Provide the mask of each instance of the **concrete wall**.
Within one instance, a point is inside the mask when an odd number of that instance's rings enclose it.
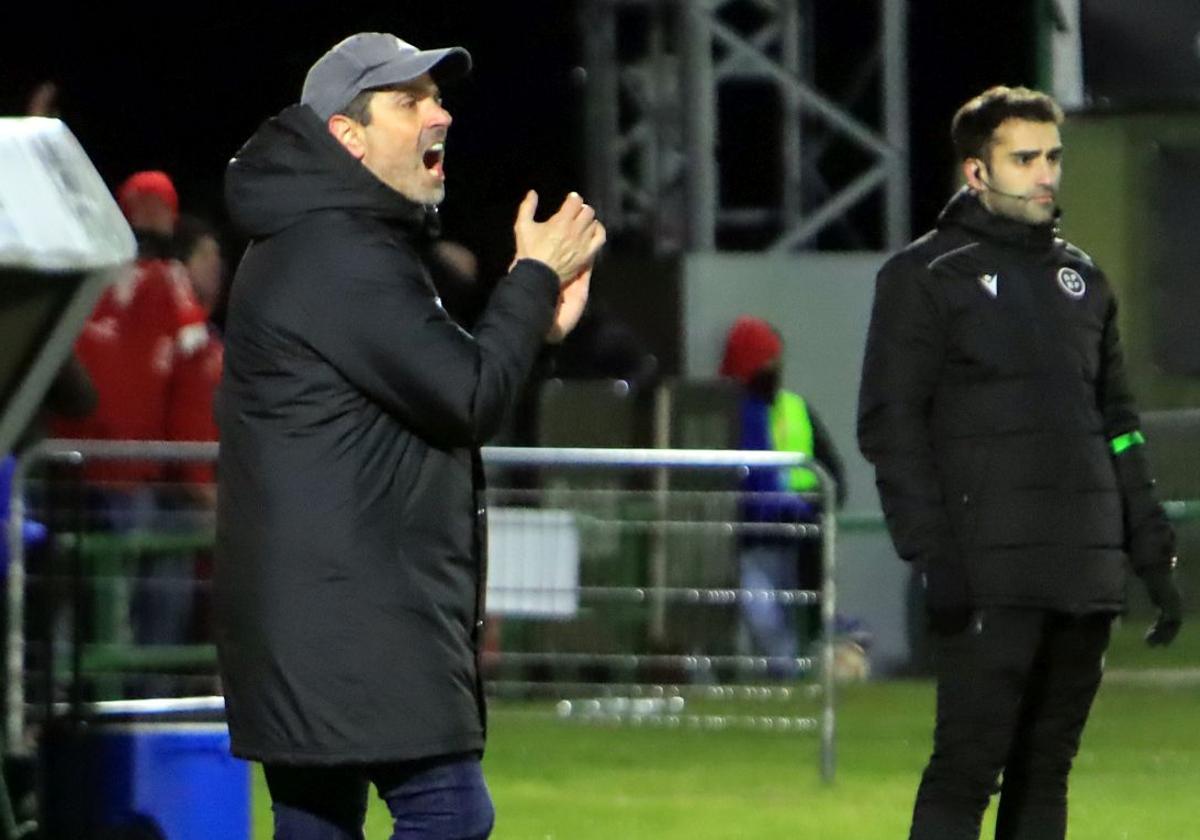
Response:
[[[779,329],[785,341],[783,385],[806,396],[827,426],[846,466],[848,497],[845,512],[851,519],[880,513],[872,469],[858,451],[854,435],[858,385],[876,272],[887,255],[872,253],[822,253],[806,255],[714,254],[689,256],[685,262],[683,282],[684,375],[694,378],[715,377],[727,329],[740,313],[765,318]],[[878,528],[846,528],[839,538],[839,613],[864,619],[876,636],[871,658],[878,672],[892,671],[909,663],[906,608],[909,568],[896,558],[886,534]]]

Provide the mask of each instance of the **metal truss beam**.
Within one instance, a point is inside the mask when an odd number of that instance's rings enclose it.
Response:
[[[905,0],[877,0],[878,37],[858,56],[846,56],[854,68],[848,98],[818,87],[813,78],[813,45],[820,36],[809,0],[587,0],[582,11],[586,65],[589,191],[614,232],[641,233],[661,252],[713,250],[728,231],[757,231],[759,247],[782,252],[815,248],[818,235],[830,228],[842,229],[851,243],[872,240],[886,249],[899,248],[909,237],[908,127]],[[773,90],[780,104],[778,118],[764,119],[763,128],[768,147],[754,161],[735,161],[719,155],[721,95],[746,84]],[[766,163],[779,172],[783,183],[752,205],[731,206],[720,188],[744,174],[737,168]],[[822,161],[836,147],[849,149],[860,171],[830,176]],[[879,195],[877,218],[863,226],[861,214],[851,215],[864,200]],[[875,125],[853,112],[871,92],[878,96]]]

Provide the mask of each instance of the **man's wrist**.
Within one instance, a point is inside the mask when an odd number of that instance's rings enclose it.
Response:
[[[530,274],[539,278],[539,282],[545,285],[548,292],[557,300],[561,287],[560,278],[553,268],[543,261],[530,257],[519,257],[510,267],[509,276]]]

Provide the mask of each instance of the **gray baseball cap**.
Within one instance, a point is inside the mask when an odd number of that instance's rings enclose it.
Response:
[[[333,47],[311,66],[304,82],[300,101],[314,110],[322,120],[327,120],[363,91],[412,81],[429,71],[439,83],[463,76],[471,69],[471,55],[462,46],[422,50],[391,34],[367,32],[350,36]]]

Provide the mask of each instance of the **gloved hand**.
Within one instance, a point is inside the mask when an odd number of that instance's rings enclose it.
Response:
[[[1131,563],[1135,570],[1149,569],[1166,566],[1173,567],[1176,550],[1176,540],[1174,531],[1161,506],[1156,503],[1139,522],[1127,525],[1128,532],[1127,547]]]
[[[1142,573],[1142,579],[1150,599],[1159,612],[1155,621],[1144,636],[1149,646],[1165,646],[1171,643],[1179,632],[1182,622],[1182,596],[1175,577],[1174,568],[1174,557],[1171,566],[1156,566]]]
[[[1126,532],[1126,548],[1135,571],[1174,563],[1175,554],[1175,533],[1155,493],[1155,483],[1150,474],[1150,468],[1142,446],[1133,446],[1114,458],[1115,469],[1123,500],[1124,525]]]
[[[954,635],[965,630],[970,623],[974,613],[966,571],[961,561],[954,556],[939,556],[923,561],[921,565],[925,589],[928,626],[933,633],[940,635]]]
[[[1133,445],[1114,457],[1115,471],[1122,494],[1128,551],[1131,563],[1142,579],[1151,600],[1160,612],[1145,638],[1150,646],[1164,646],[1171,643],[1179,631],[1182,621],[1182,597],[1174,577],[1175,557],[1175,534],[1156,496],[1148,462],[1141,445]]]

